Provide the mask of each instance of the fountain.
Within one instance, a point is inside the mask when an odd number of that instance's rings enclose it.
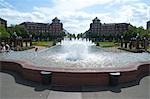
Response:
[[[75,61],[82,60],[86,58],[88,53],[88,47],[94,44],[88,40],[88,41],[81,39],[78,40],[76,39],[71,40],[71,41],[67,39],[66,39],[62,42],[61,46],[64,46],[64,49],[68,52],[65,58],[67,59],[65,60]]]
[[[117,68],[128,67],[129,62],[130,63],[137,62],[150,61],[150,54],[146,53],[139,53],[119,52],[108,52],[104,50],[99,47],[95,46],[96,45],[89,40],[83,39],[73,39],[71,40],[67,38],[65,38],[62,42],[61,40],[61,45],[59,42],[57,45],[50,48],[47,48],[43,50],[37,52],[30,50],[18,52],[12,52],[14,51],[7,53],[1,53],[0,58],[3,59],[11,59],[16,60],[27,61],[34,65],[41,67],[48,67],[63,68],[78,69],[76,68],[83,69],[87,68],[92,69],[111,68]]]
[[[2,68],[7,68],[10,70],[21,71],[21,72],[26,79],[39,82],[41,81],[40,71],[48,71],[52,72],[52,78],[51,83],[55,85],[71,86],[94,85],[108,85],[109,83],[109,73],[113,74],[113,72],[121,72],[120,83],[124,82],[128,82],[137,79],[138,75],[141,75],[145,73],[149,73],[150,59],[150,54],[146,53],[140,53],[118,52],[108,52],[101,48],[96,46],[90,40],[82,39],[73,39],[71,40],[67,38],[64,39],[64,40],[54,46],[53,47],[44,49],[36,52],[32,50],[30,50],[18,52],[0,53],[0,60],[2,63]]]

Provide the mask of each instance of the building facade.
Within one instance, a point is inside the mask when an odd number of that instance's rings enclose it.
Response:
[[[20,26],[24,26],[28,33],[31,34],[37,34],[38,35],[40,33],[48,33],[49,31],[48,32],[49,26],[49,24],[42,23],[28,22],[24,22],[20,24]]]
[[[0,19],[0,26],[2,26],[6,28],[7,28],[7,21],[1,18]]]
[[[90,32],[92,33],[93,37],[99,36],[101,33],[101,24],[100,20],[96,17],[93,21],[92,19],[93,23],[90,24]]]
[[[148,21],[147,24],[147,29],[150,29],[150,21]]]
[[[107,23],[102,24],[98,18],[96,17],[90,25],[90,27],[88,31],[86,31],[86,36],[89,37],[94,38],[96,36],[97,37],[108,36],[112,35],[111,36],[123,35],[121,34],[129,29],[128,28],[129,24],[127,23],[115,23],[105,24]]]
[[[28,22],[24,22],[20,24],[20,26],[24,26],[28,33],[33,35],[37,36],[41,35],[41,33],[45,35],[50,38],[57,38],[62,36],[63,30],[63,25],[57,17],[55,17],[52,21],[52,23],[51,24],[47,23],[42,23]]]
[[[61,37],[63,34],[63,25],[57,17],[55,17],[52,21],[52,22],[49,26],[49,34],[52,38]]]

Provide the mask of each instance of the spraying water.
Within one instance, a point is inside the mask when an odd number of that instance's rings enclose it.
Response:
[[[74,61],[81,60],[85,59],[87,57],[88,53],[88,47],[94,45],[91,41],[84,39],[73,39],[71,40],[66,38],[66,39],[63,40],[61,45],[62,45],[64,50],[68,52],[67,53],[65,57],[66,60]]]

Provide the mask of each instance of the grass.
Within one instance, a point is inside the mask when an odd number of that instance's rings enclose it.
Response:
[[[148,50],[150,50],[150,46],[148,46]]]
[[[99,43],[102,48],[115,47],[120,45],[117,43],[111,42],[105,41],[107,42],[99,42]]]
[[[32,42],[33,45],[38,46],[42,46],[49,47],[53,45],[53,41],[36,41]]]

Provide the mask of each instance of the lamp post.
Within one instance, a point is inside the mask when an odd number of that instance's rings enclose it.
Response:
[[[139,33],[137,33],[136,40],[136,49],[139,49]]]
[[[145,52],[147,49],[146,45],[147,47],[146,41],[146,37],[143,38],[144,42],[144,48]]]
[[[121,49],[123,46],[123,36],[121,36]]]
[[[30,46],[32,46],[32,34],[29,35],[30,41]]]

